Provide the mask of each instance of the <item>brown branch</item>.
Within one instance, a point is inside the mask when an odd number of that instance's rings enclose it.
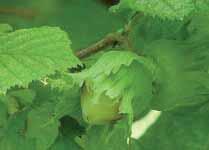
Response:
[[[77,57],[81,58],[81,59],[86,57],[90,55],[100,51],[107,47],[112,45],[117,42],[117,43],[121,44],[119,43],[123,43],[124,39],[124,37],[119,33],[113,33],[109,34],[101,40],[86,48],[79,50],[76,54]]]
[[[34,18],[37,14],[37,12],[31,9],[21,8],[0,8],[0,14],[9,14],[14,15],[28,19],[30,19]]]
[[[123,32],[118,32],[109,34],[106,36],[101,40],[86,48],[80,50],[76,52],[76,56],[80,58],[81,59],[89,56],[100,51],[109,46],[114,45],[114,43],[116,43],[120,45],[123,44],[130,49],[132,49],[132,45],[129,38],[129,33],[130,35],[131,30],[138,20],[143,14],[137,13],[136,13],[130,21],[125,26]]]

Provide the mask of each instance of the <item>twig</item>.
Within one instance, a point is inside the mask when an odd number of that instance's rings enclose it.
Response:
[[[93,54],[102,50],[107,47],[115,44],[116,43],[120,45],[122,44],[126,45],[129,49],[132,49],[132,45],[129,38],[129,33],[130,35],[131,30],[135,24],[138,20],[141,15],[142,17],[142,14],[138,13],[136,13],[128,23],[128,24],[125,25],[123,32],[118,32],[109,34],[106,36],[101,40],[86,48],[79,50],[75,55],[81,59],[89,56]]]
[[[109,34],[101,40],[86,48],[78,51],[76,54],[77,57],[81,58],[81,59],[86,57],[99,51],[107,47],[112,45],[117,42],[118,43],[123,43],[125,39],[121,34],[122,33],[112,33],[110,34]]]
[[[0,14],[9,14],[19,16],[24,18],[31,19],[37,15],[37,12],[31,9],[21,8],[0,8]]]

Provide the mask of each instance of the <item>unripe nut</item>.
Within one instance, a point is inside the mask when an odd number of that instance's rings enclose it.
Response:
[[[89,86],[85,84],[82,89],[81,98],[81,103],[83,116],[84,120],[90,124],[104,124],[118,119],[121,118],[121,114],[119,112],[119,104],[120,106],[119,100],[113,100],[104,94],[100,95],[98,99],[95,102],[94,98],[94,94],[92,90],[87,87]]]

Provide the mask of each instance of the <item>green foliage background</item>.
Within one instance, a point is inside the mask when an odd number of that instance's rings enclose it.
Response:
[[[209,1],[205,0],[194,1],[190,0],[151,0],[147,1],[141,0],[122,0],[116,5],[110,7],[106,0],[0,0],[0,139],[0,150],[134,150],[209,150],[209,131],[208,127],[209,101]],[[100,102],[100,95],[106,95],[115,103],[120,103],[119,112],[122,116],[119,120],[106,123],[102,125],[97,125],[86,123],[83,118],[80,97],[82,89],[86,82],[90,83],[93,97],[91,101],[95,103]],[[151,110],[158,110],[162,112],[159,118],[140,139],[131,139],[131,127],[133,122],[140,119]],[[83,59],[77,57],[76,52],[88,47],[105,37],[108,33],[119,34],[124,38],[121,43],[117,41],[103,49],[98,53]],[[83,63],[87,67],[82,70]]]

